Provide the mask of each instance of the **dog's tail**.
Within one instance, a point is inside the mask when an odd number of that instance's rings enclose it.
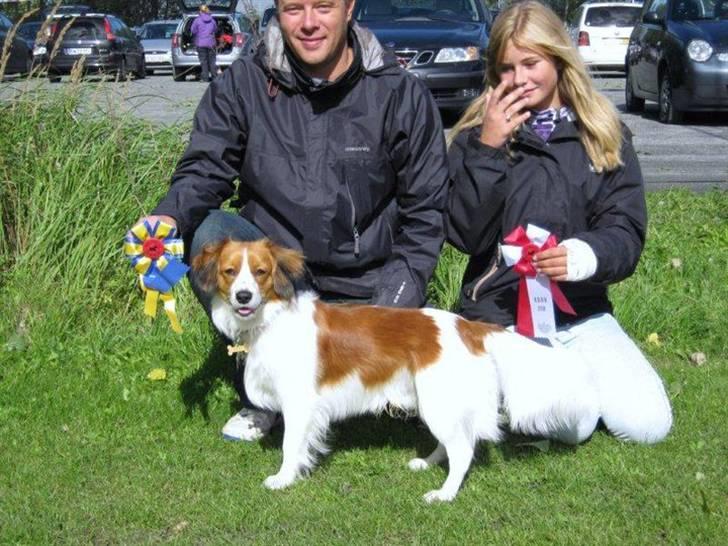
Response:
[[[509,332],[496,332],[488,335],[485,340],[486,349],[495,360],[503,404],[508,414],[512,431],[521,433],[555,438],[574,445],[587,439],[594,429],[599,416],[599,406],[598,393],[587,364],[571,352],[563,349],[544,346],[528,338]]]

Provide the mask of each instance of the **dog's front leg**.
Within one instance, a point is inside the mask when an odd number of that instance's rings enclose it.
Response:
[[[307,408],[296,407],[283,411],[284,427],[283,450],[283,461],[280,469],[277,474],[267,477],[263,484],[267,488],[273,490],[283,489],[293,484],[300,475],[301,471],[305,468],[309,455],[312,411]]]

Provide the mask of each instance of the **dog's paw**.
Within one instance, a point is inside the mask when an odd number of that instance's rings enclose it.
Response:
[[[418,471],[427,470],[430,466],[428,462],[424,459],[420,458],[412,458],[408,463],[408,468],[413,471]]]
[[[295,482],[295,476],[284,475],[279,473],[279,474],[269,476],[264,480],[263,484],[267,489],[274,490],[278,490],[283,489],[291,485]]]
[[[429,491],[422,498],[429,504],[436,502],[451,502],[455,497],[458,491],[452,492],[444,491],[443,489]]]

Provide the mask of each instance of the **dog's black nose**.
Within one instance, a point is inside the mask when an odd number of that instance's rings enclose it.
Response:
[[[241,304],[244,304],[249,303],[252,297],[252,293],[248,290],[243,290],[236,292],[235,296],[237,301]]]

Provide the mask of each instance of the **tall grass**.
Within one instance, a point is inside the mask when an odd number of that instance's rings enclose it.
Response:
[[[73,83],[59,93],[27,92],[0,107],[0,241],[0,273],[3,283],[28,286],[36,294],[53,292],[57,302],[86,313],[104,298],[125,301],[129,296],[129,277],[120,273],[120,241],[131,222],[148,211],[166,190],[170,174],[184,144],[178,128],[159,129],[145,123],[113,116],[83,114],[79,111],[92,112],[89,104],[94,95]]]

